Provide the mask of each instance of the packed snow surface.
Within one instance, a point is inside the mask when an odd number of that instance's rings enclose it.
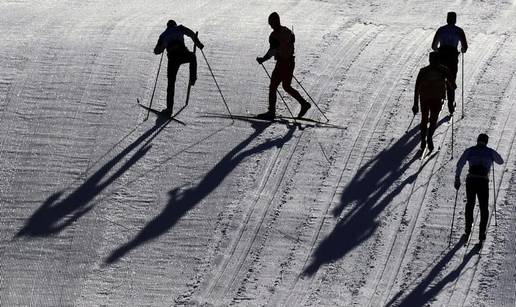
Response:
[[[45,1],[1,0],[0,5],[0,306],[71,306],[272,305],[299,306],[516,306],[516,173],[515,169],[516,99],[516,1],[459,0],[455,1],[308,1],[206,1]],[[296,36],[296,76],[329,120],[329,124],[314,105],[299,128],[290,119],[269,123],[243,118],[231,120],[202,53],[197,50],[199,77],[191,93],[190,102],[173,121],[164,121],[137,105],[136,99],[149,105],[160,60],[152,51],[169,18],[198,32],[206,56],[232,114],[248,116],[266,111],[269,79],[255,58],[267,52],[270,29],[266,17],[275,10]],[[415,76],[427,63],[432,37],[452,10],[457,12],[459,25],[465,30],[470,47],[459,63],[456,116],[450,118],[446,107],[441,113],[434,141],[441,150],[424,161],[415,156],[419,146],[419,115],[411,122]],[[487,239],[480,253],[473,247],[478,241],[478,207],[470,241],[463,246],[458,242],[464,228],[465,185],[456,194],[453,184],[456,161],[464,149],[472,145],[481,131],[490,135],[489,145],[500,153],[506,162],[496,167],[490,185],[490,216]],[[166,107],[166,56],[157,81],[152,108]],[[176,113],[184,106],[188,71],[186,64],[180,70],[176,87]],[[286,101],[295,115],[299,110],[299,104],[287,96]],[[291,117],[280,98],[277,114]],[[274,60],[264,63],[270,73]],[[295,81],[292,85],[307,97]]]

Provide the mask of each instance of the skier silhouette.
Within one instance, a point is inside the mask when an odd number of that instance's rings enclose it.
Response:
[[[182,25],[178,25],[174,20],[169,20],[167,23],[167,28],[160,36],[154,50],[154,54],[161,54],[166,48],[168,59],[168,68],[167,75],[168,79],[167,96],[167,108],[162,112],[165,114],[171,115],[173,107],[174,101],[175,83],[178,70],[180,65],[185,63],[189,63],[190,74],[189,77],[189,81],[192,86],[194,85],[197,79],[197,63],[195,54],[187,49],[184,43],[184,35],[190,37],[198,48],[203,49],[204,45],[199,40],[192,30]]]
[[[418,113],[419,109],[419,99],[421,106],[421,121],[420,125],[421,139],[421,154],[427,145],[429,152],[433,150],[434,146],[432,137],[436,128],[439,113],[440,113],[445,96],[446,88],[456,88],[453,78],[448,69],[439,63],[439,55],[435,52],[430,52],[429,57],[430,65],[420,69],[416,81],[414,95],[414,103],[412,109],[414,115]]]
[[[283,89],[300,103],[301,107],[298,118],[303,117],[311,106],[300,94],[298,91],[291,87],[291,83],[295,66],[294,46],[295,40],[295,36],[291,30],[281,25],[279,13],[273,12],[268,16],[268,22],[273,30],[269,37],[270,48],[264,56],[255,58],[260,65],[274,56],[276,60],[276,64],[272,73],[269,91],[269,103],[268,112],[260,114],[256,117],[270,120],[275,118],[276,100],[277,98],[276,93],[279,85],[282,83]]]
[[[473,213],[476,197],[478,197],[480,212],[480,230],[479,237],[481,246],[486,237],[486,230],[489,213],[488,207],[489,191],[489,173],[494,161],[497,165],[505,163],[498,152],[491,148],[487,147],[488,137],[486,134],[480,134],[477,139],[477,145],[466,149],[457,163],[455,182],[454,187],[458,190],[461,184],[460,179],[462,170],[467,161],[469,164],[469,169],[466,181],[466,190],[467,200],[465,212],[465,232],[461,239],[466,242],[471,232],[473,220]]]
[[[440,27],[435,34],[432,44],[432,49],[440,54],[439,55],[441,64],[448,68],[455,83],[458,67],[458,58],[459,52],[457,51],[458,43],[461,42],[461,52],[466,53],[468,46],[465,34],[462,28],[455,25],[456,23],[457,16],[455,12],[447,12],[447,25]],[[448,107],[450,114],[453,114],[455,107],[455,88],[447,87]]]

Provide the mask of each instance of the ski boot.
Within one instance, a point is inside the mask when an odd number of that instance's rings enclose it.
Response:
[[[264,120],[274,120],[275,116],[275,112],[267,111],[269,112],[267,112],[260,114],[257,115],[256,118]]]
[[[308,102],[304,101],[305,102],[301,103],[301,108],[299,113],[297,117],[300,118],[302,118],[311,107],[311,106]]]

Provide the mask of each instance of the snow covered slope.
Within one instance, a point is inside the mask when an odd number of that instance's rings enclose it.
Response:
[[[5,0],[0,1],[0,237],[0,306],[168,306],[172,305],[399,306],[515,306],[516,302],[516,174],[515,168],[516,106],[516,1],[501,1],[312,1],[305,0],[267,1],[43,1]],[[197,52],[200,78],[192,89],[189,106],[176,117],[178,121],[164,122],[152,114],[145,122],[146,111],[135,103],[137,98],[148,105],[160,59],[151,50],[170,17],[198,32],[207,58],[233,114],[252,115],[267,110],[268,78],[254,59],[266,52],[270,30],[266,19],[273,10],[279,12],[283,23],[296,33],[296,75],[330,120],[330,125],[307,122],[300,128],[290,124],[226,119],[226,110],[201,53]],[[464,59],[464,118],[455,117],[453,124],[444,109],[434,138],[441,150],[424,163],[415,157],[418,146],[418,118],[411,124],[414,81],[419,69],[426,65],[431,40],[449,10],[455,10],[471,45]],[[455,196],[453,182],[456,159],[464,149],[474,144],[479,132],[490,134],[490,146],[498,150],[507,163],[495,168],[496,222],[491,214],[486,244],[479,255],[473,247],[478,237],[478,211],[471,240],[464,248],[458,244],[464,223],[464,187],[459,191],[452,237],[449,241]],[[166,82],[164,61],[152,106],[158,109],[165,108]],[[184,104],[188,67],[182,66],[177,81],[176,112]],[[325,120],[314,107],[306,115],[317,121]],[[288,97],[287,102],[296,115],[300,106]],[[459,72],[457,97],[460,104],[462,76]],[[279,99],[278,114],[289,115]],[[272,61],[265,63],[270,72]]]

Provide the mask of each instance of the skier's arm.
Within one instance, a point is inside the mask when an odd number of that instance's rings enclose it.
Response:
[[[462,53],[466,53],[467,49],[468,49],[468,45],[464,31],[461,28],[460,35],[459,33],[460,37],[459,37],[461,44],[461,51]]]
[[[491,149],[492,153],[493,162],[494,162],[500,165],[504,163],[504,161],[503,159],[497,151],[493,149]]]
[[[163,43],[163,39],[160,37],[158,40],[158,41],[154,49],[154,52],[157,56],[157,54],[161,54],[164,51],[165,47]]]
[[[419,110],[419,91],[421,75],[422,75],[421,70],[420,70],[416,79],[414,94],[414,101],[413,105],[412,110],[414,114],[417,114]]]
[[[437,51],[438,49],[439,40],[440,32],[441,29],[438,29],[435,34],[433,40],[431,47],[434,51]]]
[[[456,181],[461,179],[460,178],[460,177],[462,170],[466,163],[469,157],[469,153],[470,149],[466,149],[462,155],[461,156],[457,163],[456,169],[456,173],[455,175]]]
[[[182,25],[180,25],[181,29],[182,29],[184,34],[192,39],[192,40],[197,47],[202,50],[204,47],[204,46],[200,41],[195,33],[190,29]]]
[[[261,64],[266,61],[273,57],[277,52],[277,48],[279,48],[279,43],[274,37],[273,39],[272,34],[269,38],[269,42],[270,46],[268,50],[264,56],[262,57],[257,57],[257,60],[259,64]]]

